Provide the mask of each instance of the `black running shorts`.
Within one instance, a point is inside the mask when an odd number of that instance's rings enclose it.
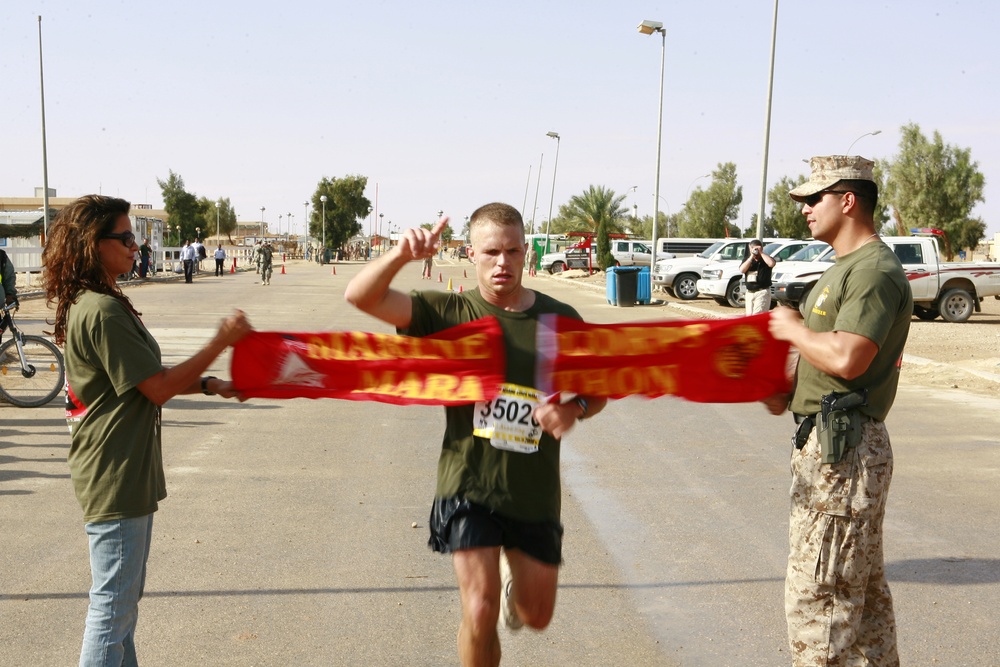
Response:
[[[460,497],[434,499],[429,521],[430,531],[429,546],[438,553],[450,553],[460,550],[481,547],[503,547],[507,549],[518,549],[539,561],[553,565],[560,565],[563,527],[556,521],[526,522],[502,516],[483,506]]]

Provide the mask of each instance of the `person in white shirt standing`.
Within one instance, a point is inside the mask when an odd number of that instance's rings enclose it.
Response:
[[[224,262],[226,258],[226,253],[221,244],[219,244],[217,249],[214,253],[215,263],[216,263],[215,274],[216,277],[224,275]]]
[[[197,256],[196,250],[189,240],[186,239],[180,255],[183,263],[185,280],[186,283],[192,283],[194,268]]]

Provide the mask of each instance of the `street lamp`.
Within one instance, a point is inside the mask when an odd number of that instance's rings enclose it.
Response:
[[[221,244],[221,229],[220,216],[221,202],[217,201],[215,204],[217,211],[217,239]]]
[[[554,131],[546,132],[546,136],[556,139],[557,143],[557,148],[553,170],[553,178],[550,199],[550,204],[548,220],[546,226],[546,238],[545,253],[549,253],[549,235],[551,224],[553,203],[554,201],[554,192],[556,179],[556,175],[560,142],[560,135]]]
[[[861,139],[867,136],[875,136],[881,133],[881,130],[877,130],[863,134],[853,141],[847,150],[846,155],[851,155],[851,150],[856,143]]]
[[[325,265],[326,255],[325,232],[325,205],[327,201],[327,196],[323,194],[320,198],[322,205],[322,218],[321,222],[322,230],[322,239],[321,258],[320,263]]]
[[[383,225],[384,212],[378,215],[379,220],[378,221],[378,228],[381,229]],[[372,247],[372,242],[373,240],[370,233],[369,246],[369,258],[371,257]],[[371,232],[371,225],[370,230]]]
[[[703,178],[711,177],[711,174],[705,174],[695,178],[689,185],[686,196],[686,200],[689,200],[691,192],[695,183]]]
[[[305,226],[304,232],[304,236],[307,236],[309,232],[308,223],[309,220],[308,213],[309,202],[307,200],[304,204],[304,228]]]
[[[264,235],[264,211],[266,210],[264,206],[263,205],[260,209],[261,213],[261,217],[260,236],[263,237]]]
[[[662,22],[643,20],[636,29],[642,34],[651,35],[657,32],[661,34],[661,60],[659,106],[657,129],[657,146],[654,191],[654,205],[652,231],[651,271],[655,271],[656,263],[656,255],[658,243],[657,234],[659,207],[660,178],[662,133],[663,98],[664,84],[665,52],[665,33]],[[669,225],[667,225],[666,235],[669,239]]]

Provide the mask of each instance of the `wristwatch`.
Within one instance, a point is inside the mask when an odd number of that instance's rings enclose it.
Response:
[[[209,396],[217,395],[208,389],[208,380],[219,379],[214,376],[207,376],[201,378],[201,390],[204,395]]]
[[[577,396],[572,400],[580,407],[582,411],[579,417],[578,416],[578,421],[582,421],[588,415],[589,409],[589,405],[586,399],[580,396]]]

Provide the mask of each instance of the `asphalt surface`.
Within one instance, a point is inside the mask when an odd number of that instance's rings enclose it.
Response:
[[[426,526],[443,423],[441,409],[331,400],[258,400],[242,403],[198,395],[175,398],[164,409],[164,452],[169,495],[156,515],[145,597],[140,606],[137,646],[142,665],[455,665],[459,600],[450,561],[426,548]],[[563,451],[565,548],[555,620],[546,632],[501,633],[505,665],[771,666],[788,664],[782,607],[787,525],[790,418],[769,417],[760,405],[695,404],[664,398],[619,400],[566,437]],[[895,598],[903,665],[1000,666],[997,600],[1000,596],[1000,496],[1000,401],[958,393],[944,398],[927,389],[902,386],[888,423],[897,459],[886,521],[886,561]],[[76,663],[87,604],[89,573],[86,538],[65,463],[69,440],[59,400],[39,409],[0,408],[0,665],[67,665]],[[192,355],[233,307],[243,308],[259,330],[391,330],[343,303],[343,288],[359,266],[290,263],[265,287],[249,272],[145,284],[127,289],[171,365]],[[692,313],[668,306],[610,307],[600,291],[540,276],[525,283],[574,304],[590,322],[687,318]],[[399,288],[473,287],[473,265],[445,260],[434,268],[442,283],[421,281],[417,262],[396,279]],[[30,333],[44,330],[44,303],[25,300],[17,321]],[[227,377],[228,353],[210,371]]]

